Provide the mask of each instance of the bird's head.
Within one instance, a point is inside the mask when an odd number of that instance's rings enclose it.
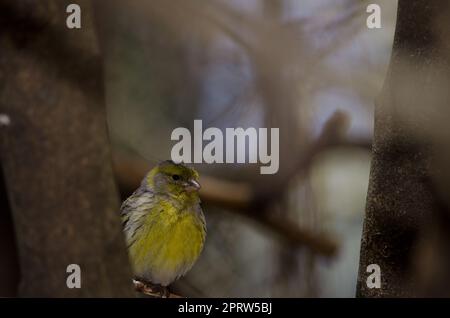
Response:
[[[196,194],[200,188],[200,184],[198,180],[199,174],[195,170],[184,165],[175,163],[170,160],[162,162],[152,169],[147,176],[144,181],[147,187],[151,188],[154,192],[164,193],[176,196],[184,194]]]

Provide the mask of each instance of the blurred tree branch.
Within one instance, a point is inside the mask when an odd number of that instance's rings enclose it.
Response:
[[[304,245],[319,254],[329,256],[333,256],[337,250],[337,245],[334,240],[328,238],[322,235],[314,234],[282,219],[274,217],[264,212],[255,205],[260,202],[253,201],[257,196],[247,184],[222,180],[207,176],[201,176],[202,189],[200,193],[202,201],[230,209],[230,211],[254,220],[272,230],[282,238],[287,240],[295,245]],[[151,167],[145,161],[127,157],[119,154],[114,154],[114,166],[119,185],[122,191],[129,194],[135,190],[143,177]],[[254,208],[258,209],[261,213],[252,212]]]
[[[281,196],[286,189],[290,180],[286,180],[283,184],[274,186],[273,189],[282,189],[271,193],[258,193],[249,185],[243,182],[233,182],[202,175],[201,177],[202,189],[200,193],[202,201],[230,209],[230,211],[249,218],[270,229],[286,240],[295,245],[304,246],[321,255],[332,256],[337,252],[337,244],[335,240],[330,238],[326,234],[315,233],[291,223],[283,218],[277,217],[265,210],[265,206],[269,206]],[[337,112],[327,121],[321,134],[298,163],[291,177],[301,175],[310,168],[314,158],[317,154],[334,146],[354,146],[344,141],[343,136],[347,122],[347,118],[343,113]],[[145,161],[117,153],[114,156],[114,166],[119,185],[123,192],[129,194],[135,190],[143,177],[151,167]],[[356,146],[366,148],[371,145],[367,142],[357,142]]]

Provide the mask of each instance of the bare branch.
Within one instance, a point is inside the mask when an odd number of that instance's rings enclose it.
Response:
[[[201,176],[201,182],[203,186],[200,193],[202,201],[230,209],[234,213],[247,217],[270,229],[283,239],[295,245],[304,246],[317,253],[326,256],[333,256],[337,250],[336,241],[324,234],[316,233],[289,222],[283,218],[277,217],[267,211],[267,206],[279,199],[287,189],[290,179],[285,179],[273,189],[279,189],[267,194],[258,193],[248,184],[241,182],[234,182],[223,180],[208,176]],[[337,111],[326,123],[320,136],[311,146],[308,151],[298,162],[291,176],[301,175],[309,169],[315,156],[322,151],[331,147],[345,145],[342,138],[348,124],[346,114]],[[128,157],[124,155],[116,154],[114,160],[115,172],[121,187],[125,192],[131,193],[139,184],[142,178],[151,167],[144,161]],[[371,143],[359,142],[357,146],[367,147]]]

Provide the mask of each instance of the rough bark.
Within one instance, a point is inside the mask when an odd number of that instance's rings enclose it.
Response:
[[[21,275],[19,296],[65,297],[96,296],[100,297],[133,296],[130,271],[118,213],[119,203],[112,171],[104,105],[101,60],[93,25],[90,1],[76,1],[82,8],[82,28],[71,30],[66,27],[66,6],[73,1],[48,0],[33,1],[21,0],[3,0],[0,5],[0,110],[3,120],[0,130],[0,154],[16,233]],[[66,285],[66,267],[73,262],[81,266],[81,289],[69,289]]]
[[[357,288],[357,297],[399,297],[423,295],[415,265],[423,237],[436,223],[439,217],[447,213],[446,208],[440,204],[433,185],[432,176],[435,168],[433,154],[433,139],[429,129],[435,124],[433,115],[440,110],[440,102],[435,98],[440,81],[450,74],[448,67],[449,57],[442,49],[436,21],[440,20],[442,12],[448,15],[448,1],[399,0],[397,23],[391,60],[383,91],[376,105],[373,151],[365,220],[361,245],[360,264]],[[369,274],[366,270],[369,264],[378,264],[381,269],[381,288],[369,289],[365,283]],[[448,95],[443,102],[449,104]]]

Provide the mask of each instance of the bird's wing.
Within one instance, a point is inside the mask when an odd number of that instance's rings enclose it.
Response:
[[[128,214],[136,209],[143,203],[143,199],[147,199],[144,201],[150,201],[152,197],[153,199],[154,194],[151,192],[147,190],[140,188],[138,188],[134,193],[123,202],[120,209],[121,215],[122,217]]]
[[[123,228],[127,238],[127,241],[130,242],[136,233],[138,229],[142,224],[143,218],[146,214],[152,210],[155,204],[154,193],[139,188],[126,200],[123,203],[120,210]]]

